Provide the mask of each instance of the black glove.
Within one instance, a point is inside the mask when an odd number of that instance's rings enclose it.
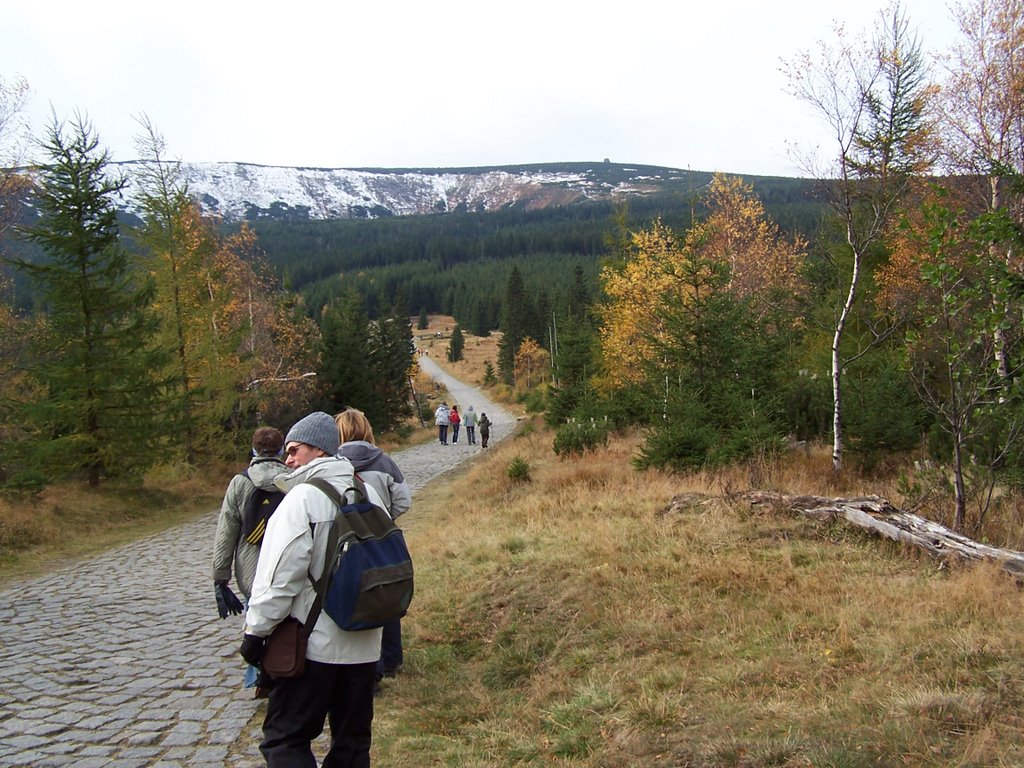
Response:
[[[245,634],[239,649],[240,654],[246,662],[255,667],[259,667],[263,654],[266,638],[248,634]]]
[[[215,596],[217,604],[218,612],[221,619],[225,618],[230,614],[238,615],[242,613],[243,607],[241,603],[225,581],[214,581],[214,588]]]

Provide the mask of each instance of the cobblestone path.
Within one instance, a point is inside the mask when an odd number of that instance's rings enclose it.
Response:
[[[60,569],[46,576],[14,584],[0,592],[0,766],[101,768],[252,768],[264,764],[258,750],[258,703],[241,686],[244,665],[237,654],[242,626],[240,617],[218,620],[212,589],[210,563],[217,511],[202,519]],[[480,447],[466,445],[464,440],[457,445],[441,446],[435,441],[394,453],[414,493],[433,479],[476,455]],[[442,372],[428,357],[420,357],[421,367],[447,387],[461,411],[471,405],[491,418],[493,442],[510,434],[515,419],[477,391]]]

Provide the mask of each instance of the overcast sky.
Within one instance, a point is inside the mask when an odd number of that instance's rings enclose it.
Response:
[[[189,162],[238,161],[270,165],[342,168],[454,167],[599,160],[754,175],[802,175],[788,148],[828,144],[819,119],[808,107],[788,94],[779,64],[833,36],[834,21],[843,21],[850,32],[869,28],[884,3],[827,3],[820,0],[617,0],[610,2],[563,0],[444,0],[434,3],[399,0],[263,2],[259,0],[92,1],[5,2],[0,27],[0,78],[25,77],[33,93],[27,113],[35,136],[42,136],[52,109],[60,120],[85,113],[116,160],[136,159],[137,117],[145,114],[166,140],[169,156]],[[926,50],[947,48],[954,28],[946,0],[903,0]]]

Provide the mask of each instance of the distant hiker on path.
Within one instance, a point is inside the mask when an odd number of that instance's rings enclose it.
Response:
[[[459,433],[461,422],[461,417],[458,410],[458,405],[453,405],[449,417],[449,421],[452,431],[452,443],[457,445],[458,441]]]
[[[467,441],[471,445],[476,445],[475,430],[477,422],[477,414],[475,413],[473,405],[469,405],[467,410],[462,419],[462,422],[466,430]]]
[[[438,428],[438,436],[439,442],[443,445],[448,445],[447,435],[450,419],[450,413],[447,404],[442,402],[435,411],[435,423]]]
[[[488,446],[488,442],[490,434],[490,430],[491,422],[485,413],[481,413],[479,421],[479,425],[481,440],[481,448],[485,450]]]

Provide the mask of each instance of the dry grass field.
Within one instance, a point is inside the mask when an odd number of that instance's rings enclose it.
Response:
[[[375,760],[387,766],[549,766],[713,767],[1024,766],[1024,633],[1024,608],[1018,584],[994,567],[942,568],[916,553],[848,528],[748,508],[735,495],[750,487],[750,468],[680,476],[631,469],[637,436],[615,437],[605,450],[563,462],[551,452],[551,435],[536,422],[462,473],[426,489],[403,521],[417,564],[417,597],[405,625],[406,667],[377,700]],[[813,452],[783,466],[762,467],[760,478],[787,492],[819,492],[830,471],[827,451]],[[529,480],[512,480],[508,470],[516,460],[527,462]],[[853,480],[834,491],[851,495],[861,490]]]

